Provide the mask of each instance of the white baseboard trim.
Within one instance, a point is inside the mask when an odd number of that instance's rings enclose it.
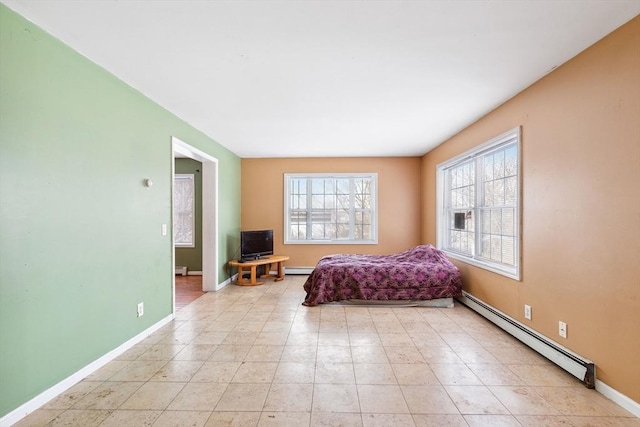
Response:
[[[600,392],[600,393],[637,417],[640,418],[640,403],[635,401],[627,396],[623,394],[599,380],[596,378],[596,391]]]
[[[313,271],[314,267],[285,267],[285,275],[309,275]]]
[[[215,291],[218,291],[222,289],[231,283],[236,280],[237,276],[237,273],[235,274],[223,282],[218,284],[215,288]]]
[[[201,276],[203,275],[202,271],[188,271],[187,274],[189,276],[193,275],[194,276]]]
[[[544,336],[530,329],[501,312],[465,292],[463,297],[457,300],[464,304],[527,345],[563,368],[581,380],[585,374],[584,369],[576,364],[572,358],[566,356],[574,356],[585,361],[590,362]],[[604,383],[595,377],[595,367],[594,369],[594,388],[603,395],[637,417],[640,417],[640,404],[632,399]],[[533,339],[534,335],[538,335],[538,339]],[[551,350],[552,346],[558,350]]]
[[[38,395],[7,414],[0,419],[0,427],[7,427],[16,423],[29,414],[78,383],[86,377],[122,354],[129,349],[143,340],[156,331],[170,322],[174,319],[174,314],[171,314],[119,346],[74,373],[68,377]]]

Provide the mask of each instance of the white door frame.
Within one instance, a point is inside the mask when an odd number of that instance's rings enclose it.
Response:
[[[218,187],[218,159],[182,141],[176,137],[172,137],[172,149],[174,159],[176,154],[196,160],[202,163],[202,270],[203,277],[202,284],[202,290],[206,292],[218,290]],[[173,298],[173,310],[175,314],[175,245],[173,233],[171,233],[173,247],[172,254]],[[172,161],[171,220],[173,224],[173,178],[175,174],[175,162]]]

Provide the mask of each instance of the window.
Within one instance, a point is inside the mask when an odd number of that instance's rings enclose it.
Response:
[[[377,243],[376,206],[376,194],[377,174],[285,174],[285,243],[294,243],[298,244],[313,243],[335,244],[346,243],[373,244]]]
[[[195,233],[195,185],[194,174],[175,174],[174,179],[174,241],[176,247],[194,247],[195,243],[194,239]]]
[[[520,280],[520,187],[520,128],[516,128],[438,166],[438,222],[437,226],[438,246],[453,258]]]

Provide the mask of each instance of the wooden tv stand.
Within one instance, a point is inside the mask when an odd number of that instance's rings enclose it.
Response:
[[[237,285],[250,286],[262,285],[264,282],[257,282],[256,271],[257,266],[266,265],[266,274],[260,276],[260,278],[271,277],[275,277],[274,281],[279,281],[283,280],[285,276],[284,269],[284,262],[290,259],[288,256],[273,255],[268,257],[262,258],[257,260],[241,262],[237,260],[233,260],[229,261],[229,265],[238,269],[238,277],[236,283]],[[270,268],[273,263],[277,264],[277,273],[274,275],[270,274]],[[250,280],[246,280],[243,276],[243,272],[249,270],[250,270]]]

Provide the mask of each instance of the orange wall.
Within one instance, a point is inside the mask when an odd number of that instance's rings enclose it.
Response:
[[[516,126],[522,125],[523,216],[522,281],[518,282],[462,263],[456,263],[462,270],[465,290],[572,350],[595,361],[599,380],[640,403],[640,239],[640,16],[636,18],[423,157],[422,162],[422,183],[425,190],[422,205],[422,242],[436,242],[435,197],[435,180],[437,164]],[[559,319],[568,323],[568,339],[560,338],[557,332]],[[524,320],[523,307],[525,303],[533,307],[533,321]]]
[[[287,267],[313,267],[322,256],[335,253],[370,253],[381,254],[399,252],[419,244],[421,235],[420,224],[420,181],[416,177],[420,176],[421,161],[420,157],[404,158],[328,158],[242,159],[241,208],[242,212],[241,225],[243,230],[269,228],[274,230],[274,253],[290,256]],[[324,173],[327,172],[373,172],[378,174],[378,245],[284,245],[283,227],[284,223],[284,173]]]

